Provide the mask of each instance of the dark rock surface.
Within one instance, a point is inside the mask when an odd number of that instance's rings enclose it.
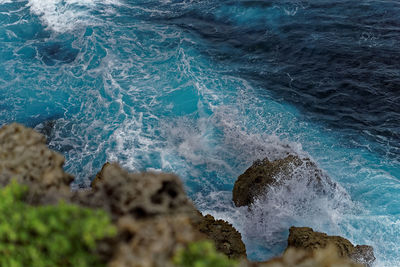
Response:
[[[209,239],[213,240],[217,250],[223,253],[231,258],[239,258],[246,257],[246,248],[244,243],[243,243],[241,234],[230,224],[223,220],[216,220],[212,215],[205,215],[199,222],[195,224],[195,227],[202,233],[206,235]]]
[[[342,237],[338,236],[330,236],[324,233],[314,232],[312,228],[306,227],[291,227],[289,231],[288,244],[288,248],[292,248],[303,249],[307,251],[314,251],[323,248],[325,248],[329,245],[333,245],[337,250],[338,256],[352,259],[357,262],[363,264],[370,267],[375,259],[373,252],[373,247],[364,245],[360,246],[355,246],[348,240]]]
[[[325,175],[322,172],[313,162],[308,159],[302,159],[296,156],[290,155],[285,158],[273,161],[272,162],[267,159],[255,161],[252,166],[247,169],[243,174],[239,176],[234,185],[233,192],[233,200],[236,206],[241,206],[250,205],[253,203],[254,199],[266,193],[266,189],[270,186],[276,186],[281,184],[286,180],[290,179],[300,170],[305,173],[304,178],[310,186],[316,186],[322,191],[324,190],[322,184],[322,179],[329,181],[329,178]]]

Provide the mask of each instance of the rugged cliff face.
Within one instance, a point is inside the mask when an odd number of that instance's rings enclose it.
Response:
[[[110,266],[154,267],[176,266],[173,260],[175,255],[195,242],[203,240],[211,240],[219,251],[231,258],[237,259],[237,262],[216,258],[212,261],[203,261],[204,267],[211,267],[207,262],[221,262],[226,266],[312,266],[316,267],[337,266],[357,266],[352,260],[368,265],[374,260],[372,247],[366,246],[354,246],[346,239],[339,237],[332,237],[314,231],[310,228],[291,228],[288,243],[289,247],[281,257],[262,263],[253,263],[246,260],[246,250],[240,234],[231,224],[222,220],[217,220],[210,215],[202,216],[187,197],[180,179],[176,175],[161,173],[130,173],[114,163],[106,163],[93,181],[91,190],[71,193],[69,185],[73,177],[63,171],[64,158],[59,154],[46,148],[45,137],[33,130],[17,124],[12,124],[0,128],[0,186],[4,186],[15,180],[19,183],[28,186],[28,194],[24,201],[30,205],[52,205],[62,201],[90,208],[93,211],[100,209],[106,211],[110,216],[117,231],[116,235],[97,242],[94,254]],[[235,184],[234,199],[238,206],[251,204],[253,199],[263,193],[266,187],[279,185],[282,180],[290,178],[296,166],[304,166],[310,173],[310,184],[317,187],[324,176],[314,163],[290,156],[282,160],[271,162],[266,160],[257,162],[242,175]]]
[[[117,164],[106,163],[92,182],[92,192],[79,192],[73,197],[74,201],[86,206],[105,209],[112,215],[118,227],[120,234],[118,240],[110,240],[109,249],[114,250],[106,254],[113,254],[111,261],[112,266],[166,266],[166,262],[181,248],[192,242],[204,239],[209,239],[213,241],[217,249],[231,258],[246,257],[246,251],[239,232],[226,222],[221,220],[216,220],[210,215],[202,216],[187,197],[180,179],[173,174],[155,173],[147,173],[131,174],[124,170]]]

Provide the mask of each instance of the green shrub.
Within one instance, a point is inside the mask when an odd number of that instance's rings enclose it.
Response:
[[[202,241],[189,244],[187,248],[180,251],[176,254],[173,260],[174,264],[181,267],[232,267],[237,265],[236,261],[231,260],[225,255],[216,251],[214,244],[209,241]]]
[[[0,190],[0,266],[18,267],[23,266],[41,267],[52,266],[72,266],[77,267],[101,265],[95,253],[97,240],[114,235],[117,230],[111,225],[109,217],[104,211],[94,210],[60,202],[58,205],[32,206],[22,201],[24,196],[27,191],[27,187],[20,185],[13,181],[8,185]]]

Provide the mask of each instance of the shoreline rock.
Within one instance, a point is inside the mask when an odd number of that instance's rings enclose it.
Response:
[[[360,245],[355,246],[348,240],[342,237],[338,236],[330,236],[325,233],[315,232],[312,228],[306,227],[291,227],[289,230],[288,245],[287,249],[292,248],[303,249],[310,252],[325,248],[329,245],[333,245],[337,251],[338,256],[348,258],[358,263],[363,264],[368,267],[371,266],[375,259],[372,246]]]
[[[200,233],[204,234],[204,238],[207,238],[214,242],[216,249],[231,258],[246,257],[246,250],[240,234],[232,225],[222,220],[216,220],[210,215],[203,216],[195,207],[187,197],[180,179],[176,176],[171,174],[151,173],[131,174],[122,169],[118,164],[112,163],[105,163],[92,182],[93,192],[82,192],[80,197],[77,195],[77,200],[82,204],[105,209],[110,211],[114,218],[127,215],[137,220],[149,218],[158,215],[163,215],[184,214],[190,218],[193,226]],[[105,204],[104,199],[107,199]]]
[[[0,128],[0,185],[4,186],[13,179],[29,187],[27,203],[36,205],[55,204],[61,200],[96,209],[102,209],[108,212],[118,230],[118,236],[103,240],[98,245],[96,254],[111,266],[168,266],[173,266],[171,259],[176,252],[193,242],[204,240],[212,240],[219,251],[232,258],[240,260],[239,266],[263,266],[270,267],[275,266],[289,267],[296,263],[306,266],[325,267],[327,262],[344,266],[358,266],[350,261],[350,259],[370,266],[375,259],[372,246],[353,246],[348,240],[341,237],[334,237],[337,243],[329,241],[332,237],[314,231],[310,228],[302,228],[296,238],[296,228],[291,228],[291,235],[288,240],[289,245],[283,256],[263,263],[254,263],[247,261],[245,246],[238,231],[230,224],[222,220],[217,220],[210,215],[202,216],[186,195],[181,180],[175,174],[155,173],[130,173],[114,163],[106,163],[93,181],[91,191],[82,191],[71,193],[69,185],[74,177],[63,170],[64,156],[47,148],[45,136],[19,124],[10,124]],[[256,162],[241,176],[236,195],[244,190],[246,194],[237,204],[250,205],[252,200],[265,190],[265,186],[274,186],[291,177],[294,169],[302,165],[312,174],[312,181],[319,185],[324,174],[309,160],[291,156],[272,163],[266,160]],[[334,249],[339,248],[339,253],[332,253],[329,243],[334,243]],[[316,236],[317,241],[313,243],[311,236]],[[275,178],[279,175],[281,180]]]
[[[245,244],[243,243],[241,234],[229,223],[223,220],[217,220],[212,216],[208,214],[204,216],[200,214],[202,217],[199,222],[194,224],[196,229],[197,229],[208,237],[208,239],[213,240],[217,250],[223,253],[229,257],[234,259],[243,258],[247,258]]]
[[[305,178],[308,185],[317,187],[321,191],[325,190],[324,189],[322,184],[324,180],[333,186],[334,184],[310,159],[302,159],[297,156],[290,155],[285,158],[270,162],[267,158],[255,161],[244,173],[239,176],[235,182],[232,194],[233,202],[237,207],[244,206],[250,206],[256,198],[266,194],[267,188],[271,186],[278,186],[282,184],[287,180],[292,179],[296,172],[300,170],[306,173]]]

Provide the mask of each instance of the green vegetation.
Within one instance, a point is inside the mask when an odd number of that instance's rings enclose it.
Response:
[[[175,265],[182,267],[233,267],[238,265],[235,261],[231,260],[225,255],[217,252],[213,244],[209,241],[200,241],[202,242],[191,243],[187,248],[180,251],[176,254],[173,260]]]
[[[38,206],[32,206],[22,201],[28,188],[13,182],[0,190],[0,266],[12,267],[27,266],[37,267],[56,266],[69,266],[80,267],[101,265],[95,252],[97,240],[117,234],[116,230],[112,225],[108,216],[104,211],[94,210],[64,203],[56,205]]]

